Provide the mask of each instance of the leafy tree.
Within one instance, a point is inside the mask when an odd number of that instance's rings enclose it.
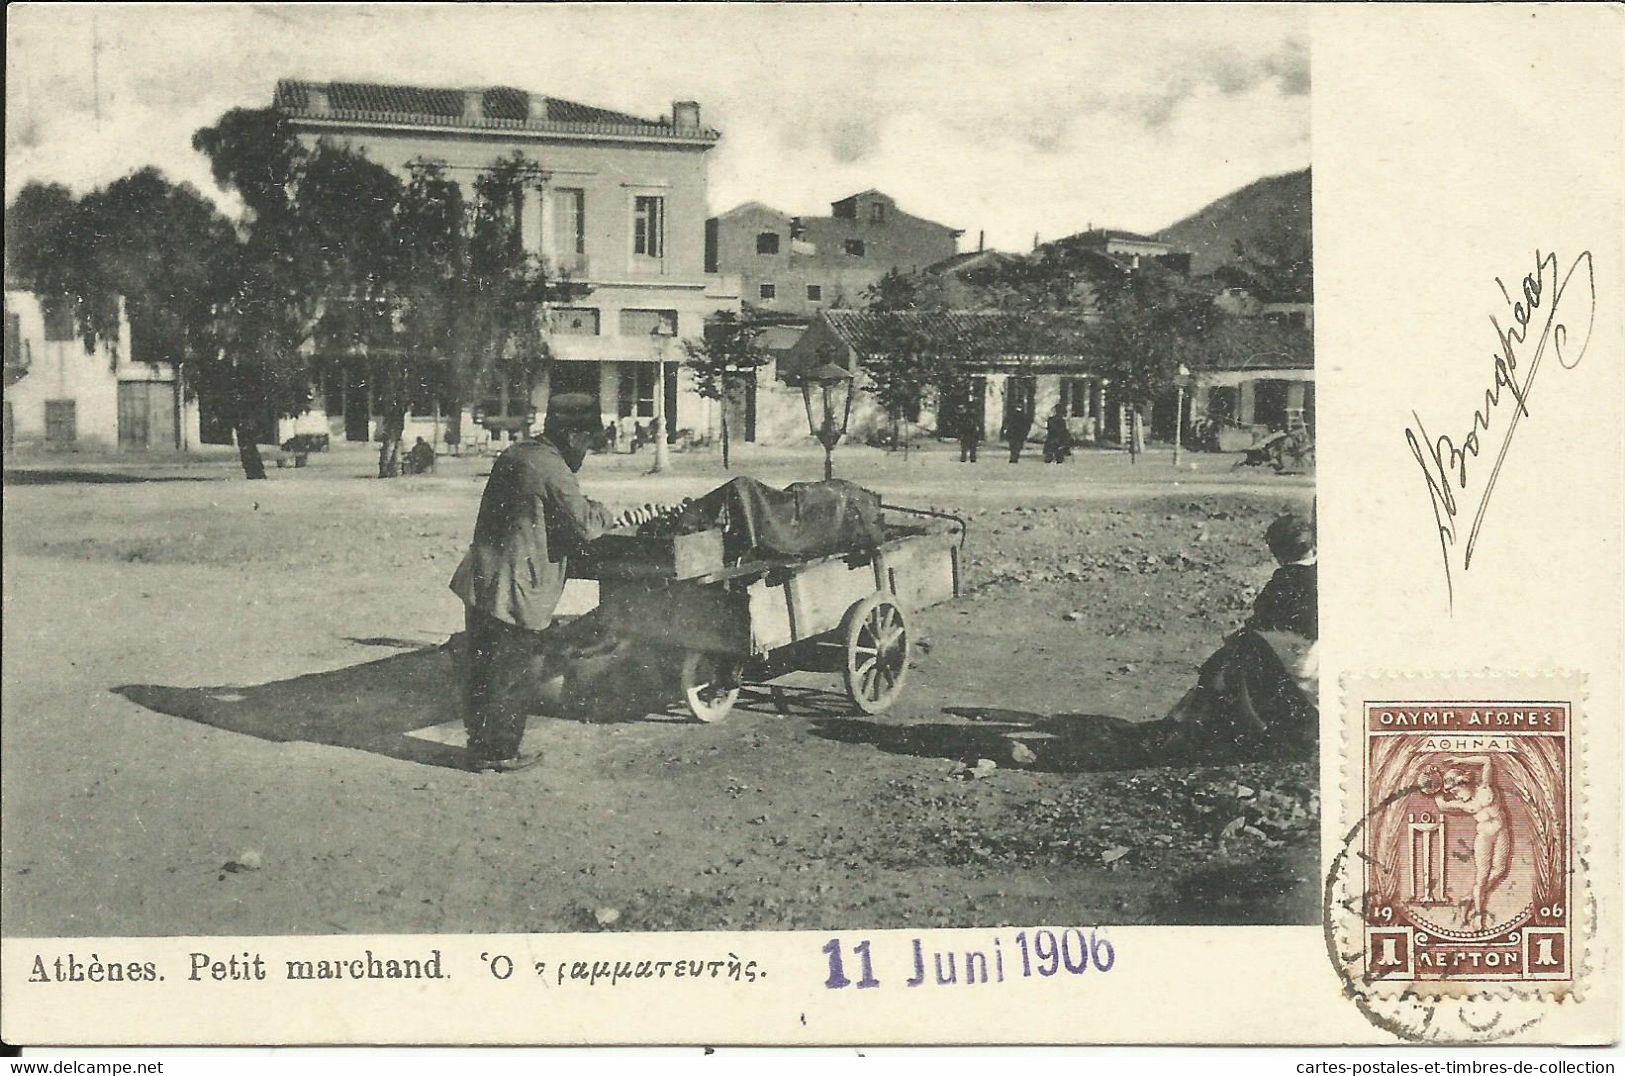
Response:
[[[759,329],[730,310],[714,316],[707,325],[704,341],[685,340],[683,346],[687,357],[684,363],[694,374],[696,392],[704,398],[719,402],[721,413],[722,461],[725,469],[730,467],[730,431],[728,417],[730,406],[739,400],[755,371],[770,361],[770,356],[758,345]]]
[[[961,358],[939,335],[931,331],[926,316],[943,308],[943,295],[934,282],[915,275],[906,275],[892,269],[866,292],[867,312],[889,316],[874,319],[868,327],[872,345],[864,360],[865,389],[877,399],[893,425],[893,444],[903,443],[904,418],[917,412],[928,399],[959,386],[964,376]]]
[[[63,186],[32,184],[21,191],[8,212],[7,268],[46,300],[69,301],[87,351],[107,342],[118,355],[120,303],[129,322],[134,359],[173,362],[189,395],[195,387],[187,380],[190,369],[206,368],[216,348],[214,314],[238,241],[231,224],[194,187],[172,184],[157,169],[145,168],[75,200]]]
[[[380,477],[397,475],[406,410],[419,392],[445,394],[459,406],[496,377],[531,385],[548,359],[543,304],[554,295],[540,259],[522,248],[518,215],[524,191],[540,179],[539,167],[519,154],[496,161],[475,179],[473,200],[435,164],[415,162],[406,181],[348,148],[323,142],[307,150],[274,110],[235,110],[195,136],[194,144],[210,157],[217,181],[241,195],[246,211],[242,285],[224,311],[230,327],[227,400],[247,414],[267,405],[278,415],[291,416],[307,408],[313,344],[365,363],[379,411]]]
[[[1256,282],[1266,298],[1284,302],[1311,302],[1313,298],[1313,253],[1311,235],[1286,231],[1274,231],[1257,238],[1249,245],[1238,239],[1234,245],[1234,264],[1242,269]]]
[[[28,183],[7,208],[5,254],[7,275],[23,282],[39,296],[41,302],[53,315],[66,304],[88,354],[94,351],[100,341],[109,341],[116,351],[119,339],[119,299],[94,255],[95,233],[90,218],[80,200],[63,184]]]
[[[1143,415],[1158,394],[1175,384],[1181,365],[1198,362],[1207,338],[1220,316],[1207,293],[1190,285],[1181,275],[1153,264],[1100,278],[1094,289],[1100,318],[1086,329],[1092,353],[1099,357],[1098,370],[1111,381],[1113,392],[1130,407],[1130,451],[1136,455],[1143,450]]]
[[[232,289],[216,309],[219,351],[207,378],[212,398],[228,415],[248,479],[266,476],[256,447],[261,416],[292,417],[309,407],[310,344],[320,326],[341,338],[375,338],[383,323],[373,299],[388,250],[386,237],[368,229],[391,214],[400,183],[390,173],[348,149],[323,143],[307,150],[284,118],[273,110],[236,109],[194,135],[193,146],[209,157],[216,182],[241,196],[245,209],[241,241],[229,273]]]
[[[550,277],[543,259],[523,248],[520,215],[525,193],[541,182],[541,167],[518,153],[495,161],[474,180],[471,201],[434,161],[414,161],[394,221],[395,273],[389,305],[400,342],[371,367],[382,410],[380,476],[398,473],[399,445],[407,408],[416,392],[448,398],[454,422],[466,400],[475,398],[497,379],[529,387],[553,358],[546,339],[546,304],[575,298],[585,287]]]

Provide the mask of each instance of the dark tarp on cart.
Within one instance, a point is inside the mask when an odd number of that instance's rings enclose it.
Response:
[[[688,505],[679,521],[679,530],[692,530],[714,527],[723,530],[724,558],[730,565],[748,559],[802,558],[873,549],[884,541],[880,495],[844,480],[795,483],[779,491],[752,477],[735,478]]]

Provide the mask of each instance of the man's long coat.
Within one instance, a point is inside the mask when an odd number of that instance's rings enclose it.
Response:
[[[509,447],[496,460],[483,495],[471,547],[449,585],[467,605],[516,627],[537,631],[549,626],[567,577],[566,558],[603,532],[609,522],[606,509],[582,495],[577,479],[556,447],[546,440],[528,440]]]

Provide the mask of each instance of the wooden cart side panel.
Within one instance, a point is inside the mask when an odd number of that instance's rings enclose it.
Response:
[[[570,560],[570,572],[573,578],[606,580],[669,579],[688,579],[721,570],[723,563],[723,544],[721,530],[713,529],[681,535],[651,536],[614,532],[603,534]]]
[[[956,545],[924,541],[906,544],[888,555],[886,567],[886,589],[897,596],[899,604],[912,611],[950,600],[959,594],[958,550]]]
[[[786,645],[796,639],[795,611],[792,607],[791,586],[796,577],[779,584],[772,584],[762,579],[754,583],[748,588],[748,613],[753,653],[761,654]]]
[[[744,656],[751,653],[751,620],[749,593],[720,586],[704,586],[678,582],[667,585],[634,581],[605,581],[600,583],[600,606],[620,634],[664,646]]]
[[[818,561],[783,573],[773,573],[750,587],[753,646],[759,652],[825,634],[839,628],[848,609],[875,591],[875,569],[867,557],[844,558],[836,557]]]

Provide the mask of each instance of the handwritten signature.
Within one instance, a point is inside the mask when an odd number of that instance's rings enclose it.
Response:
[[[1455,556],[1459,534],[1458,514],[1468,505],[1469,464],[1479,458],[1482,448],[1480,434],[1488,434],[1503,405],[1503,389],[1515,405],[1505,417],[1499,449],[1484,481],[1460,555],[1461,571],[1469,569],[1485,515],[1509,447],[1521,419],[1527,416],[1531,387],[1549,346],[1564,369],[1575,369],[1585,354],[1595,316],[1596,296],[1592,253],[1585,250],[1562,273],[1555,254],[1536,251],[1534,269],[1523,277],[1519,298],[1515,300],[1499,277],[1495,279],[1510,309],[1510,324],[1503,327],[1500,316],[1490,315],[1499,345],[1493,360],[1493,381],[1485,390],[1483,407],[1474,411],[1469,431],[1458,441],[1449,436],[1430,437],[1419,415],[1413,410],[1414,428],[1407,427],[1404,435],[1429,490],[1443,562],[1448,602],[1453,610]],[[1562,305],[1573,283],[1577,302],[1583,303],[1584,332],[1570,333],[1574,303]]]

